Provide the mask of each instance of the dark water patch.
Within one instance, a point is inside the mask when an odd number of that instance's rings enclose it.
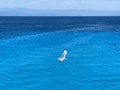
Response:
[[[120,17],[0,17],[0,38],[7,38],[17,36],[29,34],[38,33],[47,32],[62,31],[69,30],[71,29],[75,31],[79,29],[79,31],[119,31],[120,21]],[[95,29],[89,29],[89,27],[93,27]],[[88,28],[83,30],[82,28]],[[103,28],[106,27],[106,29]]]

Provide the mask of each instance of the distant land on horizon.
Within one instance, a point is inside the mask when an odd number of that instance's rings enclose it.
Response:
[[[56,10],[52,9],[46,10],[32,9],[18,8],[1,8],[0,11],[0,16],[120,16],[120,11],[112,11],[98,10],[99,11],[95,10]]]

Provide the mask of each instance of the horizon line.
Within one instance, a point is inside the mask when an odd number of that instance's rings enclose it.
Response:
[[[49,16],[50,15],[46,16],[48,15],[43,16],[37,15],[39,16],[35,15],[31,16],[33,15],[29,16],[31,15],[20,15],[16,16],[12,15],[8,16],[10,15],[6,16],[8,15],[2,16],[0,14],[0,17],[120,17],[120,15],[108,15],[104,16],[100,15],[102,16],[98,15],[95,15],[91,16],[93,15],[89,16],[85,15],[87,16],[79,16],[75,15],[77,16],[71,16],[63,15],[59,15],[53,16],[55,15],[51,16],[53,15]]]

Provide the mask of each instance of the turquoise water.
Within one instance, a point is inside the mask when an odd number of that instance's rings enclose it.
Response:
[[[120,89],[120,33],[118,32],[101,32],[97,33],[87,32],[71,32],[67,31],[69,32],[59,32],[47,33],[35,35],[20,37],[15,38],[1,41],[0,48],[1,52],[0,53],[2,60],[1,58],[0,65],[0,89],[3,90],[58,90],[72,90],[70,89],[79,90],[77,89],[84,90],[116,90]],[[68,48],[68,53],[67,60],[63,62],[59,62],[57,59],[61,54],[64,48]]]
[[[0,39],[0,90],[119,90],[120,88],[120,32],[112,31],[108,31],[112,29],[117,29],[114,27],[115,28],[108,26],[102,26],[98,25],[96,26],[84,28],[75,28],[63,30],[58,30],[51,32],[35,33],[31,32],[30,34],[19,35],[12,37],[8,38],[8,36]],[[64,62],[59,62],[57,58],[60,57],[62,52],[66,47],[68,51],[67,60],[63,61]],[[108,30],[106,31],[104,32],[103,30]]]

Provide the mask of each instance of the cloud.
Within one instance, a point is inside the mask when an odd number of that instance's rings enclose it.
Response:
[[[68,9],[79,10],[83,9],[92,10],[120,10],[120,0],[0,0],[0,8],[23,8],[38,9],[57,9],[61,10]]]

